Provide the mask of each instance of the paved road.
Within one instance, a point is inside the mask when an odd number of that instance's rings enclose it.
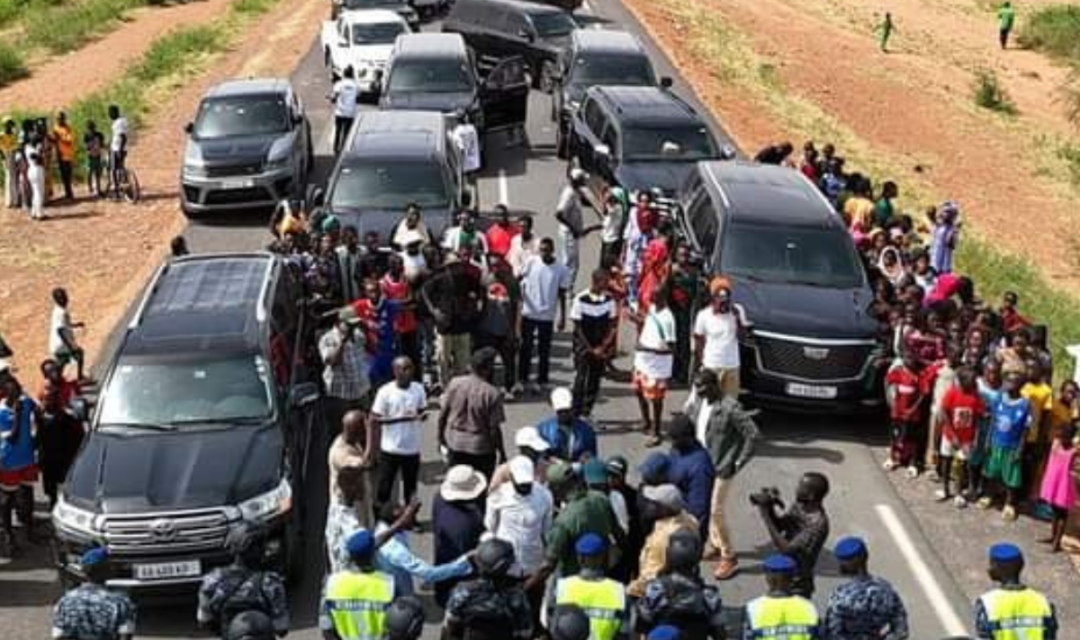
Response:
[[[764,529],[746,499],[748,493],[764,485],[777,485],[789,496],[800,473],[809,470],[823,471],[832,479],[833,491],[827,502],[833,525],[833,540],[844,534],[863,534],[871,544],[873,569],[893,582],[907,599],[914,639],[929,639],[961,633],[971,617],[971,608],[899,498],[879,470],[870,448],[884,432],[879,425],[865,420],[766,414],[763,421],[766,442],[754,462],[741,474],[732,501],[733,532],[744,571],[720,588],[735,628],[739,623],[739,607],[764,589],[758,562],[768,551]],[[530,100],[529,147],[506,148],[499,137],[487,141],[487,168],[478,184],[481,207],[485,209],[504,201],[514,210],[535,212],[539,233],[553,236],[556,226],[551,212],[565,175],[565,164],[554,157],[554,135],[549,98],[535,93]],[[47,569],[1,572],[0,624],[13,626],[18,638],[44,637],[48,607],[56,592]],[[325,509],[324,465],[317,461],[316,472],[303,498],[309,503],[306,544],[312,567],[291,590],[295,630],[289,637],[318,639],[316,613],[320,580],[322,516]],[[644,456],[643,437],[631,430],[637,419],[637,405],[628,386],[607,381],[595,416],[608,427],[600,439],[601,455],[619,452],[636,462]],[[329,109],[324,97],[328,90],[319,52],[315,46],[292,76],[308,107],[320,157],[318,178],[324,179],[328,169]],[[186,234],[194,252],[250,250],[266,245],[265,217],[254,217],[223,224],[191,226]],[[193,603],[187,601],[142,607],[140,628],[148,637],[179,638],[193,636]],[[589,22],[618,24],[637,32],[650,50],[661,73],[674,77],[676,90],[699,106],[684,82],[617,0],[589,0],[586,10]],[[509,404],[506,429],[509,442],[516,427],[536,422],[548,412],[541,398]],[[421,497],[428,506],[437,487],[440,466],[432,436],[425,444]],[[553,381],[569,384],[573,374],[569,359],[569,336],[561,335],[556,341]],[[839,582],[834,559],[826,552],[819,563],[819,603]],[[585,241],[579,289],[599,252],[596,236]],[[415,535],[415,547],[431,558],[431,535]],[[433,611],[424,637],[437,638],[437,617]],[[670,407],[682,402],[684,393],[673,393]],[[627,370],[630,360],[624,357],[619,367]],[[620,343],[631,344],[629,335]]]

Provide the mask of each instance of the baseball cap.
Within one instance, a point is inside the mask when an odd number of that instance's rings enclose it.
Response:
[[[561,462],[548,466],[546,474],[548,484],[555,486],[563,484],[574,477],[574,470],[571,464]]]
[[[550,393],[550,403],[555,411],[562,411],[571,409],[573,404],[573,396],[571,390],[565,387],[557,387]]]
[[[509,469],[511,477],[514,483],[519,484],[526,484],[534,481],[535,473],[535,469],[532,461],[527,456],[519,455],[511,459],[509,463]]]
[[[681,493],[675,485],[671,484],[663,484],[654,486],[647,486],[643,488],[642,493],[645,498],[652,501],[668,507],[672,509],[681,510],[685,508],[685,502]]]
[[[606,483],[608,479],[607,467],[603,460],[594,457],[585,462],[582,466],[582,475],[587,485],[602,485]]]
[[[550,445],[540,434],[538,430],[533,426],[526,426],[519,429],[515,435],[515,445],[518,447],[525,447],[538,452],[545,452],[550,449]]]

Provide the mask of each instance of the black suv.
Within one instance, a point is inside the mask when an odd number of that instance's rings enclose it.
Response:
[[[777,402],[830,410],[872,409],[881,405],[881,370],[877,364],[884,351],[878,337],[878,324],[868,312],[873,298],[862,263],[844,223],[820,193],[800,172],[782,167],[739,162],[703,162],[694,166],[679,198],[681,228],[712,274],[721,274],[733,282],[733,299],[745,309],[749,325],[739,334],[743,384],[753,395]]]
[[[663,87],[594,86],[587,90],[580,108],[571,120],[567,151],[571,167],[579,167],[590,174],[590,185],[595,202],[602,202],[607,189],[619,185],[629,191],[660,189],[664,195],[673,195],[685,180],[697,161],[717,158],[719,154],[717,142],[704,120],[692,107]]]
[[[443,32],[460,33],[476,53],[482,68],[491,66],[497,61],[507,57],[520,56],[525,60],[534,87],[549,91],[552,87],[559,57],[569,43],[570,35],[578,26],[571,15],[553,6],[515,0],[457,0],[442,24]]]
[[[564,160],[567,156],[567,135],[572,118],[579,108],[588,88],[595,85],[616,86],[654,86],[658,84],[654,69],[646,52],[636,37],[626,31],[593,29],[578,29],[571,33],[569,46],[559,62],[552,99],[552,120],[558,122],[557,137],[557,155]],[[665,77],[660,80],[659,86],[670,87],[671,79]]]
[[[60,577],[68,583],[83,578],[79,557],[89,547],[102,544],[109,552],[112,586],[145,591],[169,591],[197,585],[205,573],[231,560],[223,545],[229,527],[243,518],[265,522],[271,534],[266,550],[268,566],[294,573],[303,563],[298,498],[317,406],[318,388],[313,382],[304,382],[298,347],[308,332],[302,315],[300,284],[282,259],[266,253],[191,256],[168,262],[159,269],[128,327],[105,375],[90,432],[72,467],[53,515]]]

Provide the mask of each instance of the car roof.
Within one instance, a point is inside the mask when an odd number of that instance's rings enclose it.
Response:
[[[465,55],[466,49],[464,40],[460,34],[448,33],[424,32],[420,33],[410,33],[399,35],[395,43],[395,55],[437,56],[454,55]]]
[[[833,226],[840,223],[839,217],[813,184],[800,172],[790,168],[743,161],[704,161],[699,164],[699,170],[709,189],[717,191],[729,220],[735,223],[743,222],[768,225],[799,226]]]
[[[601,29],[576,29],[571,32],[571,39],[578,50],[588,50],[592,52],[600,52],[620,54],[644,54],[644,50],[638,39],[632,34],[626,31]]]
[[[705,120],[686,103],[668,90],[660,87],[642,86],[594,86],[589,89],[589,94],[610,105],[619,115],[619,120],[628,123],[650,124],[699,123],[705,127]]]
[[[160,268],[130,324],[128,337],[122,350],[125,355],[156,354],[179,354],[196,351],[217,350],[254,352],[258,350],[261,323],[265,320],[265,300],[276,259],[268,252],[231,254],[203,254],[175,259]]]
[[[472,4],[483,5],[498,5],[529,14],[556,13],[564,12],[557,6],[535,2],[531,2],[522,0],[471,0]]]
[[[287,79],[277,78],[253,78],[227,81],[214,86],[207,92],[206,97],[223,97],[275,93],[290,93],[290,84]]]
[[[431,111],[395,111],[376,111],[363,113],[358,117],[347,154],[351,157],[399,156],[404,157],[427,156],[434,151],[441,151],[445,144],[446,119],[443,114]]]
[[[385,9],[356,9],[352,10],[346,10],[341,13],[339,19],[344,21],[349,24],[370,24],[393,23],[404,22],[404,19],[397,12]]]

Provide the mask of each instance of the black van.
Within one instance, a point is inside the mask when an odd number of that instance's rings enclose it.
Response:
[[[380,90],[380,109],[436,111],[450,116],[462,112],[480,133],[523,126],[526,118],[528,87],[522,59],[518,57],[503,59],[483,78],[479,73],[473,52],[467,47],[461,35],[444,33],[416,33],[399,35],[390,56],[387,73]]]
[[[874,296],[851,237],[841,219],[812,183],[797,171],[781,167],[743,162],[698,162],[681,191],[678,217],[684,234],[703,258],[708,273],[723,275],[733,283],[733,300],[744,307],[749,324],[739,337],[743,387],[755,396],[776,402],[829,410],[874,409],[882,404],[882,371],[877,364],[885,351],[878,337],[878,323],[869,313]]]
[[[300,366],[300,347],[308,333],[300,305],[303,288],[280,257],[265,253],[195,255],[168,262],[157,271],[106,372],[88,435],[70,471],[53,514],[58,566],[62,580],[69,583],[85,577],[78,560],[87,548],[101,544],[109,551],[110,586],[143,591],[167,591],[195,587],[206,573],[231,561],[223,543],[231,526],[242,519],[263,521],[269,530],[266,565],[294,575],[302,565],[300,499],[319,391]]]
[[[457,0],[443,22],[442,31],[450,33],[459,33],[478,55],[481,68],[494,65],[497,61],[507,57],[520,56],[525,60],[534,88],[551,91],[559,57],[569,44],[570,35],[578,26],[573,17],[557,7],[518,0]]]

